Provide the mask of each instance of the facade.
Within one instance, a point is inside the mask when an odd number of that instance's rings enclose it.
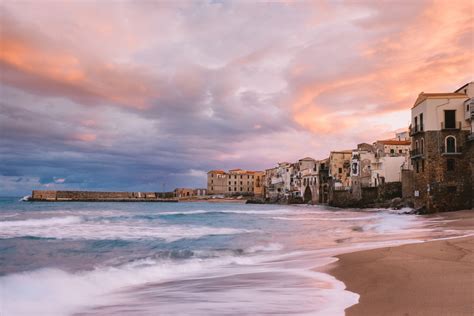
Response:
[[[174,191],[175,197],[182,198],[189,198],[195,196],[194,191],[194,189],[190,188],[176,188]]]
[[[210,195],[222,195],[227,193],[227,174],[222,170],[212,170],[207,173],[208,177],[207,178],[207,193]]]
[[[351,181],[350,176],[351,172],[351,168],[352,150],[347,150],[343,151],[331,151],[329,159],[329,177],[331,177],[334,188],[334,190],[349,190],[351,185]]]
[[[474,96],[474,83],[470,82],[452,93],[420,93],[411,111],[411,120],[410,133],[412,140],[411,160],[413,167],[413,196],[415,207],[424,209],[428,212],[446,211],[470,208],[472,201],[472,170],[471,165],[472,155],[470,138],[472,134],[472,116],[465,113],[471,110],[471,103]]]
[[[212,195],[263,195],[264,172],[260,171],[251,171],[239,169],[233,169],[226,172],[219,170],[212,170],[208,172],[207,187],[207,194]]]
[[[411,140],[405,140],[391,139],[389,140],[378,140],[373,144],[375,152],[377,157],[394,156],[409,156],[409,152],[411,148]]]

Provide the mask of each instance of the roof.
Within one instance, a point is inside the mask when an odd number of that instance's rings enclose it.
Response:
[[[411,141],[407,140],[378,140],[377,143],[380,143],[386,145],[410,145],[411,143]]]
[[[424,92],[420,93],[414,104],[412,108],[416,107],[418,105],[427,99],[442,99],[463,98],[467,98],[467,95],[463,93],[422,93]]]
[[[474,84],[474,81],[470,81],[472,82],[469,82],[465,84],[453,92],[457,93],[461,90],[468,86],[470,84]]]
[[[207,174],[212,173],[220,174],[224,174],[226,173],[222,170],[212,170],[207,172],[209,173]]]
[[[306,158],[299,159],[299,161],[306,160],[316,160],[310,157],[304,157]]]

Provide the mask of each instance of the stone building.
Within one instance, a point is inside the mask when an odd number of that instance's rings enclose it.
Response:
[[[416,208],[421,208],[428,212],[447,211],[470,208],[472,201],[472,154],[470,136],[472,132],[472,125],[471,106],[474,95],[474,83],[470,82],[452,93],[420,93],[411,110],[411,118],[410,133],[412,140],[412,149],[410,153],[413,170],[412,182],[414,203]]]
[[[349,190],[351,185],[350,173],[352,154],[352,150],[346,150],[342,151],[331,151],[329,159],[329,177],[331,177],[334,188],[334,190]]]
[[[227,193],[228,192],[227,181],[227,174],[222,170],[212,170],[207,173],[207,193],[210,195],[222,195]]]
[[[182,198],[189,198],[195,196],[195,194],[194,189],[190,188],[176,188],[174,191],[174,193],[175,197]]]
[[[263,194],[264,172],[260,171],[251,171],[239,169],[233,169],[226,172],[219,170],[212,170],[208,172],[207,187],[207,193],[210,195],[247,195],[251,196]]]

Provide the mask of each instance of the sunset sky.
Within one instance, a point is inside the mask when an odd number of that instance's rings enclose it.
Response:
[[[206,170],[237,168],[257,170],[273,167],[279,161],[294,161],[307,155],[320,160],[328,156],[330,150],[354,148],[357,143],[389,138],[396,131],[408,128],[410,109],[419,92],[450,92],[474,79],[474,1],[288,1],[253,4],[249,1],[190,1],[168,2],[138,1],[3,1],[0,5],[0,195],[28,194],[31,189],[82,189],[158,191],[171,190],[178,186],[205,187]]]

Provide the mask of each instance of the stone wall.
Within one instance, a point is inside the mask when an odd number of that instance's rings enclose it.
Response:
[[[472,201],[471,197],[472,193],[469,146],[466,142],[468,132],[456,130],[445,130],[441,131],[429,131],[415,135],[412,142],[424,140],[424,152],[421,157],[412,160],[414,165],[413,178],[414,203],[416,208],[424,212],[429,213],[441,211],[451,211],[470,208]],[[442,149],[444,145],[444,140],[447,135],[452,135],[456,137],[457,149],[461,152],[456,154],[443,154]],[[448,171],[448,159],[454,160],[454,171]],[[416,164],[418,161],[419,167],[417,171]]]
[[[407,199],[412,199],[413,197],[413,170],[402,170],[401,176],[402,194],[402,198]]]
[[[34,190],[32,193],[32,200],[41,201],[154,201],[162,199],[168,199],[173,197],[173,192],[110,192],[88,191],[52,191]]]

